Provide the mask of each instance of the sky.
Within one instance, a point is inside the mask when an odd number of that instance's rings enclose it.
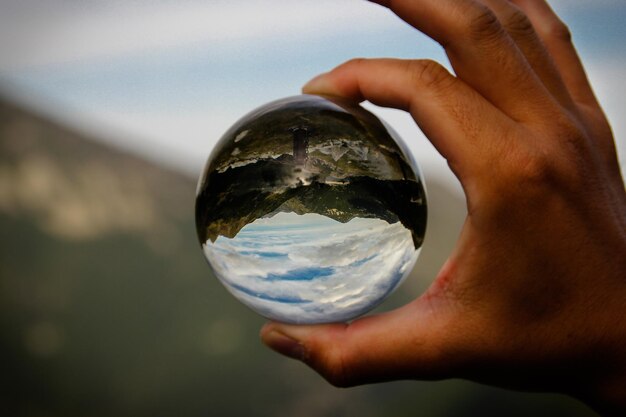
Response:
[[[280,321],[307,323],[326,321],[347,321],[376,306],[408,275],[419,253],[415,248],[410,231],[399,222],[391,224],[379,219],[355,218],[344,224],[321,215],[312,213],[302,215],[281,212],[270,218],[258,219],[247,225],[232,239],[219,236],[213,244],[209,239],[203,245],[204,252],[217,276],[237,298],[265,316]]]
[[[433,58],[445,63],[445,57],[438,45],[409,27],[385,9],[362,0],[179,0],[0,0],[0,93],[86,133],[194,175],[198,175],[211,149],[223,133],[240,117],[265,102],[299,93],[301,85],[315,75],[353,57],[390,56],[408,58]],[[611,121],[618,141],[622,167],[626,156],[626,84],[622,82],[626,69],[625,29],[626,3],[622,0],[559,0],[552,3],[571,28],[591,79]],[[454,182],[445,162],[422,135],[407,115],[401,112],[369,106],[404,137],[426,176],[436,175]]]

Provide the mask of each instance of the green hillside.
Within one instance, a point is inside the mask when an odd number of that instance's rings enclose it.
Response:
[[[585,407],[559,396],[518,394],[459,381],[439,382],[399,382],[349,389],[335,389],[301,364],[279,356],[263,347],[257,337],[263,320],[234,300],[212,275],[199,249],[193,218],[195,180],[93,142],[73,132],[0,99],[0,416],[118,417],[193,416],[297,416],[422,417],[509,416],[592,416]],[[400,304],[415,291],[415,284],[410,283],[385,306]],[[448,191],[434,183],[427,183],[431,203]],[[440,261],[445,253],[428,252],[439,244],[435,235],[431,246],[425,245],[423,256]],[[438,221],[436,207],[429,207],[432,221]],[[426,264],[421,271],[430,276],[435,273]]]

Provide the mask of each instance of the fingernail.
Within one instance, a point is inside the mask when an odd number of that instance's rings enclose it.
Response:
[[[262,341],[270,348],[278,352],[279,353],[294,359],[301,360],[301,361],[305,360],[308,354],[306,348],[298,341],[277,330],[271,330],[268,332],[262,334]]]
[[[328,82],[327,77],[327,73],[323,73],[315,77],[306,83],[302,88],[302,93],[321,93],[328,92],[332,90],[332,86]]]

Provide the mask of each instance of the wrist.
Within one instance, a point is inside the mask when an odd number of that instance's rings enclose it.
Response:
[[[594,372],[590,378],[588,388],[579,394],[579,398],[589,405],[603,416],[626,416],[626,321],[618,318],[618,321],[604,328],[611,331],[612,335],[604,344],[604,348],[594,352],[595,360],[589,360],[590,364],[595,362]],[[621,310],[607,308],[607,311],[619,311]]]
[[[626,415],[626,372],[620,372],[620,375],[613,375],[609,377],[605,377],[590,390],[578,397],[584,402],[604,417],[622,416]]]

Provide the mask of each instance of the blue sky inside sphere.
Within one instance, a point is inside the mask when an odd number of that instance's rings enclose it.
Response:
[[[402,282],[410,272],[421,249],[415,248],[410,231],[399,222],[391,224],[376,218],[354,218],[345,224],[315,213],[299,214],[281,212],[271,217],[258,219],[247,225],[233,238],[219,237],[213,242],[207,240],[203,245],[203,250],[216,275],[233,295],[245,304],[266,317],[283,322],[304,323],[337,322],[350,320],[374,308]]]
[[[234,122],[253,108],[281,97],[298,94],[303,83],[315,75],[354,57],[429,58],[448,63],[439,45],[415,31],[386,9],[362,0],[303,0],[296,2],[284,0],[146,1],[0,0],[0,92],[75,128],[124,148],[190,173],[197,175],[215,143]],[[626,85],[622,81],[626,68],[625,30],[626,4],[623,0],[559,0],[551,3],[569,25],[597,93],[613,126],[623,170],[626,154]],[[407,115],[398,111],[369,107],[399,131],[427,176],[452,177],[446,164]]]

